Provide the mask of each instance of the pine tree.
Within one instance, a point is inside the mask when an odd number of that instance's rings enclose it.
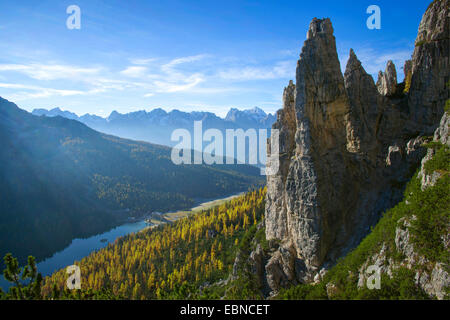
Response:
[[[4,278],[15,286],[10,286],[9,293],[5,296],[15,299],[41,299],[41,288],[43,279],[41,274],[37,272],[35,260],[33,256],[28,256],[28,264],[23,269],[20,267],[17,259],[13,257],[11,253],[7,253],[4,258],[4,261],[6,268],[3,272]],[[27,285],[25,282],[28,280]]]

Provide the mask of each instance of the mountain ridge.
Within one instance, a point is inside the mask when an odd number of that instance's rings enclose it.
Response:
[[[178,143],[171,140],[171,135],[174,130],[179,129],[185,129],[189,131],[192,137],[194,133],[193,129],[194,121],[202,121],[203,130],[212,129],[218,129],[225,135],[225,129],[241,129],[245,130],[250,129],[267,129],[270,133],[270,129],[276,117],[272,114],[267,114],[261,109],[255,106],[255,108],[244,110],[239,110],[232,107],[224,118],[219,117],[211,112],[199,111],[185,112],[175,109],[168,112],[160,108],[156,108],[150,111],[141,110],[123,114],[113,110],[110,115],[104,118],[94,115],[87,114],[79,116],[69,111],[63,111],[59,108],[54,108],[50,110],[44,109],[34,109],[31,113],[37,116],[60,116],[79,121],[98,131],[134,140],[144,141],[169,146],[174,146]]]

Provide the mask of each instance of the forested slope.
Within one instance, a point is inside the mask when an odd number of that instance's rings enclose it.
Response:
[[[118,239],[115,243],[75,263],[81,267],[82,289],[98,291],[102,289],[108,289],[114,294],[128,299],[191,298],[212,297],[207,288],[210,284],[220,281],[224,285],[228,282],[239,246],[247,246],[248,233],[256,233],[256,226],[263,218],[265,196],[266,188],[253,191],[216,207],[175,222],[150,229]],[[64,269],[45,279],[43,294],[51,297],[55,284],[59,291],[64,288],[67,275]]]

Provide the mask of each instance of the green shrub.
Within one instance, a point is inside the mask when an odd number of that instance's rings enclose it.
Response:
[[[450,148],[446,145],[444,145],[438,142],[433,142],[426,145],[427,146],[433,148],[435,151],[433,158],[427,161],[424,166],[425,171],[428,175],[433,173],[431,172],[438,171],[445,174],[450,171]]]

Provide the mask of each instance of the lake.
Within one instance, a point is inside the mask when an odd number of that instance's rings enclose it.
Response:
[[[37,269],[44,277],[50,275],[57,270],[61,269],[73,264],[75,261],[79,261],[93,252],[105,247],[110,243],[112,243],[118,238],[142,230],[149,225],[144,221],[142,219],[141,221],[129,222],[114,228],[106,232],[92,236],[88,238],[72,240],[71,244],[61,251],[57,252],[51,257],[37,263]],[[239,193],[226,198],[223,198],[201,203],[199,202],[199,206],[191,209],[195,211],[213,206],[237,196],[243,193]],[[3,274],[0,274],[0,287],[5,291],[10,285],[10,283],[4,279]],[[175,218],[172,220],[176,220],[179,218]],[[200,201],[206,201],[204,199]]]
[[[109,243],[113,243],[118,238],[134,232],[138,232],[148,226],[144,221],[139,221],[135,222],[131,222],[121,225],[101,234],[99,234],[83,239],[73,239],[70,245],[61,251],[56,253],[51,257],[37,263],[38,272],[45,276],[51,275],[55,271],[73,264],[74,261],[78,261],[87,256],[92,252],[100,249],[106,247]],[[4,289],[8,288],[10,283],[5,280],[1,273],[0,287]]]

